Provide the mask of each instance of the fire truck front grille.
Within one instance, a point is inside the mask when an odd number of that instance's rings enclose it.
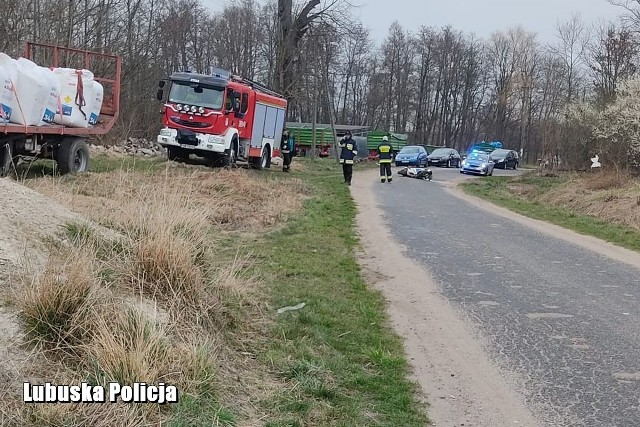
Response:
[[[178,119],[172,119],[173,122],[180,125],[193,128],[205,128],[209,126],[209,124],[208,123],[196,122]]]

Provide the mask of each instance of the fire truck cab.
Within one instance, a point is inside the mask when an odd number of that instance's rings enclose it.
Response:
[[[186,72],[175,72],[167,79],[160,81],[157,96],[158,100],[163,101],[162,114],[163,128],[157,138],[158,143],[167,149],[169,160],[184,159],[193,154],[215,161],[222,161],[225,166],[235,165],[237,161],[245,161],[255,168],[261,169],[270,167],[271,159],[279,151],[280,141],[285,121],[287,102],[284,97],[250,80],[241,78],[221,69],[214,69],[211,75]],[[168,82],[168,94],[165,101],[164,89]]]

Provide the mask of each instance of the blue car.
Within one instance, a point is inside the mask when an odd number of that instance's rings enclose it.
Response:
[[[495,165],[493,159],[489,153],[478,151],[470,153],[462,162],[460,173],[464,174],[468,173],[479,174],[487,176],[491,176],[493,173]]]
[[[420,167],[427,166],[428,160],[427,161],[428,154],[427,150],[421,146],[405,146],[399,151],[395,157],[395,166],[413,166]]]

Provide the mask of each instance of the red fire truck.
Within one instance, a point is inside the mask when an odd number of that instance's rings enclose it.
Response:
[[[227,71],[217,68],[210,74],[200,74],[188,72],[175,72],[168,79],[160,80],[157,96],[158,100],[163,101],[162,114],[163,128],[157,138],[158,143],[167,148],[169,160],[184,159],[193,154],[215,161],[221,161],[228,166],[234,165],[239,161],[245,161],[257,169],[270,168],[271,158],[279,152],[280,140],[285,122],[287,102],[284,97],[253,81],[236,76]],[[168,95],[165,101],[164,88],[168,82]]]

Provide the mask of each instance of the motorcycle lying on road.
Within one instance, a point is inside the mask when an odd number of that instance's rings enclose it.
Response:
[[[406,177],[430,181],[432,180],[433,173],[431,169],[427,167],[428,168],[422,167],[405,167],[398,171],[399,175]]]

